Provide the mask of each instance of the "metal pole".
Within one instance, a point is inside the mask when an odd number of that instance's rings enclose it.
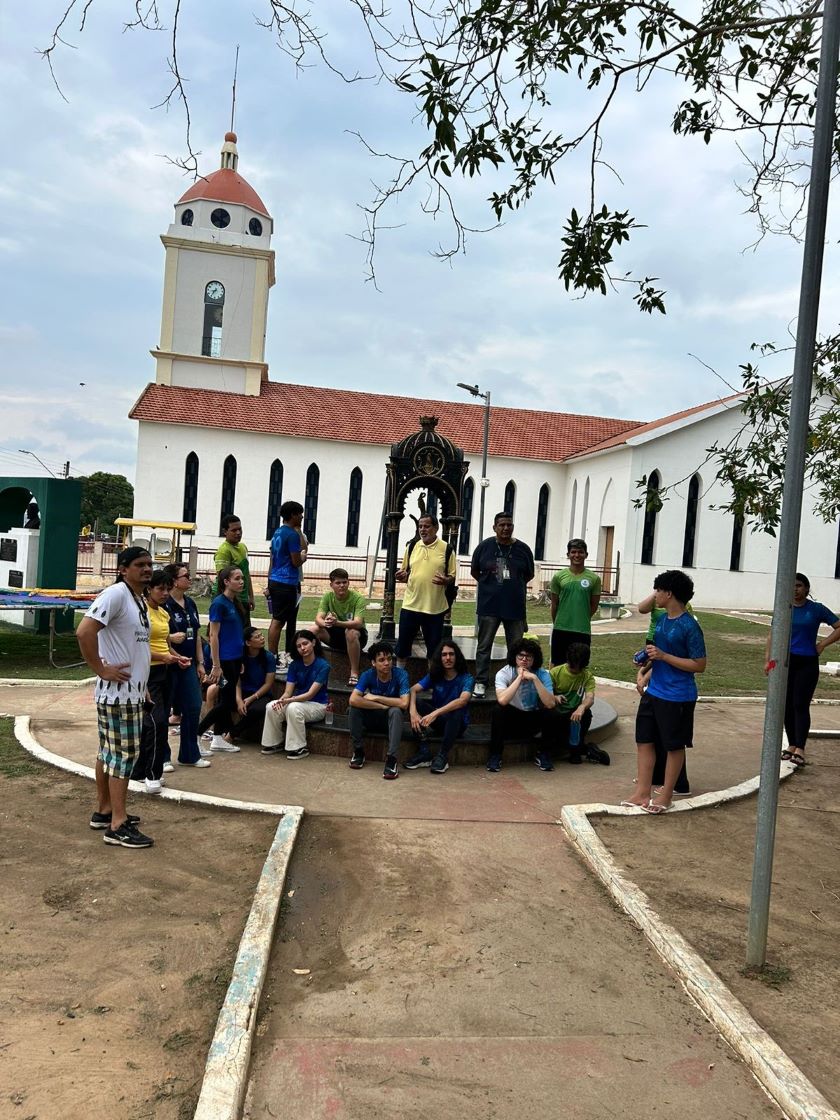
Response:
[[[825,1],[806,232],[804,247],[794,368],[791,386],[789,430],[778,553],[770,659],[777,665],[769,674],[763,738],[754,861],[748,929],[747,965],[757,969],[765,965],[778,791],[780,746],[782,737],[792,614],[791,600],[798,551],[816,333],[831,166],[840,35],[840,0]]]
[[[482,482],[487,476],[487,465],[489,437],[491,395],[490,390],[483,394],[485,402],[482,465],[482,478],[480,486],[479,531],[479,544],[484,538],[485,499],[486,487]]]

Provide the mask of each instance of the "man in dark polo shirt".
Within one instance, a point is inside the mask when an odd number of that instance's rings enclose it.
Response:
[[[471,572],[478,585],[477,598],[478,632],[474,696],[481,698],[485,695],[489,675],[492,644],[500,625],[504,625],[505,637],[508,648],[522,637],[526,629],[526,589],[534,574],[534,558],[531,549],[513,536],[514,522],[509,514],[502,512],[495,514],[493,525],[495,535],[482,541],[474,551],[471,564]]]

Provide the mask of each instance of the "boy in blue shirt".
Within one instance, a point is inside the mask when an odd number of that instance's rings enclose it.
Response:
[[[653,642],[647,642],[646,651],[653,668],[647,690],[642,696],[636,718],[637,776],[636,789],[621,805],[641,808],[652,814],[661,814],[670,808],[676,783],[685,762],[685,750],[693,746],[693,724],[697,695],[695,674],[704,672],[706,667],[706,650],[702,630],[695,618],[685,610],[694,592],[693,580],[682,571],[670,570],[659,574],[654,581],[655,606],[666,611],[657,622]],[[658,740],[667,753],[664,784],[655,798],[651,798],[652,779],[656,755],[655,744]]]
[[[352,746],[351,769],[361,769],[366,761],[361,738],[365,730],[383,731],[388,733],[388,748],[383,774],[384,779],[392,780],[398,778],[398,754],[403,728],[403,713],[408,710],[410,688],[408,674],[404,669],[394,666],[394,655],[390,644],[385,641],[374,643],[368,652],[373,667],[364,672],[354,687],[349,700],[348,719]]]
[[[278,663],[281,668],[287,667],[295,652],[295,636],[300,598],[301,569],[307,558],[308,543],[301,527],[304,510],[301,503],[291,500],[281,504],[280,513],[283,523],[274,533],[271,543],[271,565],[269,573],[268,588],[272,619],[268,633],[268,646],[271,653],[276,657],[281,633],[286,626],[285,653],[279,657]]]

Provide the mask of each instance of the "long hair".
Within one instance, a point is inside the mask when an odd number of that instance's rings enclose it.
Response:
[[[442,660],[442,651],[446,648],[452,648],[455,653],[455,670],[456,676],[468,672],[465,656],[456,642],[446,638],[437,647],[429,659],[429,676],[434,683],[438,683],[446,678]]]
[[[247,658],[250,656],[247,650],[247,644],[254,634],[259,632],[259,628],[250,624],[243,630],[243,658]],[[268,673],[268,664],[266,651],[263,646],[254,657],[259,663],[264,672]]]
[[[223,568],[219,571],[217,579],[217,586],[219,590],[219,595],[224,594],[226,582],[230,579],[233,572],[241,570],[234,565]],[[237,592],[232,601],[236,608],[241,620],[244,625],[246,617],[245,610]]]
[[[293,660],[302,660],[301,656],[297,650],[296,643],[298,639],[302,637],[312,642],[314,646],[314,654],[316,658],[323,658],[323,648],[321,643],[316,634],[309,630],[303,629],[295,632],[294,638],[295,640],[295,649],[291,656]]]
[[[509,646],[507,664],[515,668],[517,655],[521,652],[530,654],[533,658],[532,668],[533,672],[542,667],[543,663],[543,653],[539,642],[528,638],[523,637]]]

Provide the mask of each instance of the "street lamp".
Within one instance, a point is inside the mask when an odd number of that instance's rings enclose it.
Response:
[[[58,478],[58,476],[32,451],[25,449],[18,449],[19,453],[28,455],[32,457],[54,478]]]
[[[489,485],[489,480],[487,476],[487,464],[489,437],[491,398],[491,391],[482,392],[477,384],[472,386],[464,383],[457,383],[457,387],[462,388],[473,396],[484,400],[484,422],[482,464],[482,475],[480,481],[479,538],[479,543],[483,540],[485,507],[485,498],[486,490]]]

